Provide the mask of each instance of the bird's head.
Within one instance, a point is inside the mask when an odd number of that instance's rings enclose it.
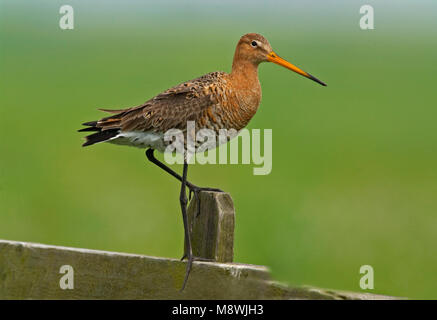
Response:
[[[282,58],[277,55],[273,50],[270,44],[266,38],[259,34],[253,33],[249,33],[241,37],[237,45],[235,53],[234,62],[237,63],[242,60],[243,61],[248,61],[256,65],[262,62],[272,62],[293,71],[314,81],[326,87],[326,84],[308,73],[304,71]]]

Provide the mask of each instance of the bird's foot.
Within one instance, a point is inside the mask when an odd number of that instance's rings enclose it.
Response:
[[[188,187],[190,192],[189,193],[189,200],[191,200],[193,193],[195,197],[202,191],[207,191],[220,192],[224,192],[223,190],[216,188],[204,187],[200,187],[193,185],[189,185]]]
[[[211,262],[215,260],[211,259],[210,259],[193,256],[191,253],[190,255],[184,254],[184,255],[181,259],[181,261],[187,258],[187,263],[185,276],[183,284],[180,290],[182,292],[184,289],[186,285],[189,275],[191,271],[192,265],[194,261],[206,261]]]
[[[225,192],[220,189],[216,188],[204,187],[200,187],[193,185],[188,185],[189,191],[189,200],[191,200],[194,194],[194,200],[197,201],[197,211],[196,216],[197,218],[200,214],[200,200],[199,193],[202,191]]]
[[[213,259],[200,257],[192,256],[193,261],[211,262],[212,262],[216,261]],[[184,254],[180,260],[180,261],[184,261],[182,260],[187,259],[187,254],[184,253]]]

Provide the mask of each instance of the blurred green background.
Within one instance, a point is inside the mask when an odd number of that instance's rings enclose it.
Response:
[[[437,153],[436,109],[437,5],[431,1],[251,1],[236,3],[232,1],[166,1],[157,3],[140,1],[10,1],[0,0],[0,239],[6,239],[179,258],[183,250],[183,229],[178,200],[179,184],[147,161],[142,150],[105,144],[81,149],[83,134],[76,132],[81,123],[104,116],[97,107],[116,108],[138,105],[171,86],[215,70],[229,71],[235,46],[240,36],[248,32],[258,32],[267,37],[277,53],[329,84],[325,88],[273,64],[261,64],[260,70],[263,98],[260,108],[248,128],[273,128],[273,170],[269,176],[253,176],[252,165],[195,165],[189,168],[189,179],[199,185],[218,187],[231,193],[236,207],[235,262],[269,265],[275,279],[295,285],[306,285],[359,291],[360,265],[371,264],[375,272],[375,288],[372,292],[414,298],[436,298],[437,242]],[[375,30],[364,31],[359,28],[359,7],[369,3],[375,8]],[[75,30],[59,29],[59,7],[64,4],[71,4],[75,11]]]

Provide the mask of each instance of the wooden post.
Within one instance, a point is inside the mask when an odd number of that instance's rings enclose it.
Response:
[[[188,209],[188,217],[191,230],[191,237],[194,256],[203,258],[219,262],[233,262],[233,257],[234,239],[235,211],[232,199],[228,193],[218,192],[203,191],[199,193],[199,199],[197,200],[193,198]],[[200,201],[200,215],[198,209],[199,201]]]

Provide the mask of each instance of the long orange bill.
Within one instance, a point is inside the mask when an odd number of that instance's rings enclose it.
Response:
[[[325,83],[308,73],[304,71],[285,60],[280,57],[275,53],[272,51],[268,56],[269,61],[284,67],[295,72],[308,78],[324,86],[328,86]]]

